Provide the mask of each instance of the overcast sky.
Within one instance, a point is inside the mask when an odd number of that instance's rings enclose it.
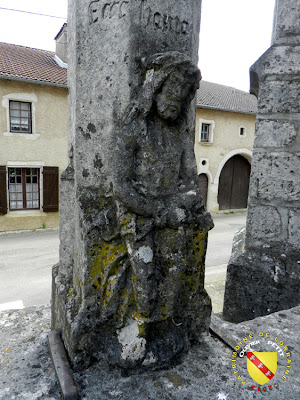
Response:
[[[202,10],[199,59],[199,65],[204,80],[231,86],[245,91],[249,91],[249,68],[270,46],[275,0],[202,0]],[[15,9],[67,18],[67,0],[0,0],[0,37],[0,41],[54,51],[55,47],[54,38],[66,20],[34,15],[18,12],[8,11],[1,8]]]
[[[202,0],[202,12],[200,38],[199,65],[204,80],[235,87],[242,90],[249,91],[249,68],[270,46],[271,40],[275,0]]]

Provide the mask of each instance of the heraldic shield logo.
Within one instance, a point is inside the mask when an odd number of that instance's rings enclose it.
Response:
[[[274,376],[277,370],[277,352],[247,352],[247,369],[249,374],[254,381],[261,385],[268,383]]]

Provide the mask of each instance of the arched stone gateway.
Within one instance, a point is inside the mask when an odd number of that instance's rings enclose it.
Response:
[[[220,175],[218,193],[218,201],[220,210],[232,209],[239,209],[247,207],[247,202],[248,196],[250,175],[251,167],[249,162],[245,158],[240,155],[235,155],[228,160],[224,166]]]

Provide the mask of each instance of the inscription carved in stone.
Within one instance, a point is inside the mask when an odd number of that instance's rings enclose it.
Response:
[[[108,1],[103,3],[99,0],[95,0],[90,3],[89,8],[89,16],[90,24],[96,23],[102,20],[106,19],[110,19],[114,17],[121,19],[126,16],[128,6],[129,2],[128,0],[116,1]]]
[[[170,31],[180,35],[184,35],[188,33],[189,23],[183,20],[180,20],[177,15],[174,17],[168,14],[163,14],[159,12],[153,12],[151,8],[147,7],[143,12],[142,17],[142,23],[145,27],[149,26],[153,26],[155,30],[160,30],[164,32],[166,31]]]
[[[164,32],[168,31],[173,32],[179,35],[184,35],[188,34],[190,24],[186,21],[181,19],[177,16],[172,16],[168,14],[164,14],[157,11],[153,11],[150,7],[143,10],[141,17],[142,25],[146,27],[152,26],[155,30],[159,30]],[[121,19],[127,15],[129,0],[111,1],[101,2],[101,0],[93,0],[89,6],[89,16],[90,24],[97,23],[103,20],[110,19],[114,17]]]

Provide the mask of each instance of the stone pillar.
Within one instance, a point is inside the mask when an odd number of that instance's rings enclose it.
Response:
[[[74,368],[81,369],[104,357],[111,364],[127,370],[166,367],[178,361],[193,342],[197,342],[201,333],[208,329],[211,309],[210,300],[204,289],[204,264],[208,231],[212,226],[211,216],[205,211],[198,189],[196,164],[193,151],[194,139],[194,106],[192,100],[199,85],[200,73],[196,66],[200,18],[201,0],[119,0],[70,0],[69,5],[69,114],[70,165],[63,177],[61,195],[61,240],[60,263],[53,268],[52,328],[61,329],[64,343]]]
[[[258,108],[249,196],[246,233],[238,233],[234,242],[232,255],[228,265],[223,314],[225,319],[238,322],[292,307],[300,304],[300,139],[299,135],[300,127],[300,0],[276,0],[272,43],[271,48],[250,68],[251,84],[251,93],[258,95]]]

